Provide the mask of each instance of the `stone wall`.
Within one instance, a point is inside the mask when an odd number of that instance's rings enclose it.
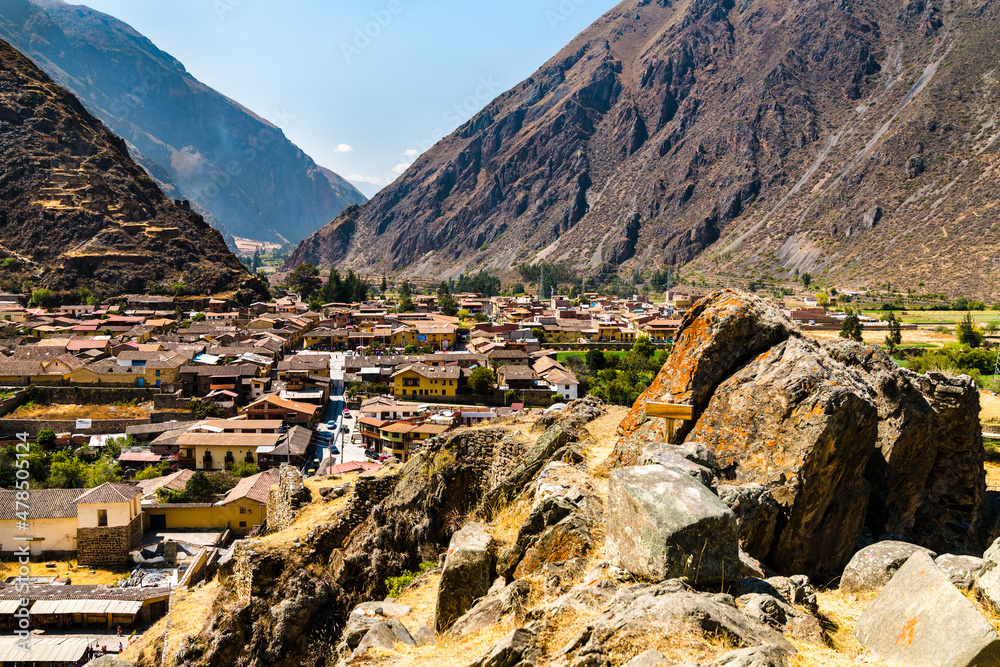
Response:
[[[526,451],[524,444],[517,441],[513,434],[507,434],[504,438],[495,444],[492,459],[488,480],[488,486],[491,490],[502,481],[517,465],[523,457]]]
[[[125,526],[82,528],[77,528],[77,559],[79,563],[89,565],[127,565],[131,563],[129,553],[142,547],[142,518],[140,514]]]
[[[20,433],[27,433],[34,437],[43,430],[49,429],[57,433],[77,433],[76,420],[43,420],[21,419],[0,419],[0,437],[13,437]],[[128,426],[151,424],[149,417],[141,419],[93,420],[91,428],[82,432],[87,435],[123,434]]]
[[[279,531],[293,524],[302,505],[309,502],[311,496],[310,492],[304,485],[301,475],[297,470],[286,464],[282,464],[279,469],[279,476],[278,483],[269,490],[267,506],[267,528],[269,532]]]

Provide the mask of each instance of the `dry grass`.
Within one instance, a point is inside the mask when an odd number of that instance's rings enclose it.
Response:
[[[982,615],[991,625],[996,632],[1000,634],[1000,616],[997,609],[992,603],[985,599],[975,592],[967,589],[960,589],[963,594],[975,605],[977,609]]]
[[[217,600],[224,589],[217,579],[200,587],[176,593],[171,618],[169,644],[174,651],[189,637],[199,634],[210,620]],[[154,651],[156,643],[161,641],[166,630],[166,617],[163,617],[127,647],[121,657],[126,660],[136,663],[143,652],[150,656]]]
[[[957,340],[955,336],[950,334],[943,334],[930,329],[902,330],[902,345],[917,344],[926,344],[943,345],[949,343],[953,343]],[[864,343],[884,345],[887,332],[883,330],[863,330]],[[839,330],[808,331],[802,331],[807,336],[819,340],[827,340],[839,337]]]
[[[84,566],[77,568],[77,560],[43,560],[33,556],[29,568],[30,575],[37,576],[47,576],[70,577],[72,585],[94,585],[115,584],[120,580],[129,576],[131,568],[92,568]],[[17,575],[19,565],[6,561],[0,561],[0,578]],[[55,563],[56,567],[50,568],[45,565],[50,562]],[[94,574],[89,573],[94,569]]]
[[[29,404],[19,408],[4,419],[68,420],[85,419],[101,420],[106,419],[142,419],[148,417],[152,409],[150,405],[144,404],[139,406],[106,404],[97,405],[53,404],[44,405],[40,404]]]
[[[858,658],[864,655],[864,665],[885,665],[886,663],[869,655],[854,636],[855,625],[866,607],[874,598],[877,593],[850,594],[837,590],[818,591],[819,616],[829,637],[829,645],[809,644],[790,639],[799,652],[792,658],[792,667],[852,667],[858,664]]]
[[[988,391],[980,391],[980,402],[981,406],[980,419],[983,422],[1000,422],[1000,397]]]
[[[986,483],[988,487],[1000,487],[1000,463],[990,462],[992,461],[985,461],[986,479]]]
[[[356,482],[359,476],[358,472],[339,476],[339,480],[326,480],[320,481],[306,480],[306,485],[313,493],[313,501],[306,506],[292,525],[281,531],[267,535],[255,541],[255,546],[264,549],[288,550],[294,538],[303,539],[311,530],[317,526],[330,522],[336,514],[345,508],[352,493],[348,493],[341,497],[333,500],[323,500],[319,495],[319,489],[325,486],[336,486]]]
[[[513,545],[523,523],[530,513],[533,503],[533,496],[525,494],[499,512],[489,526],[490,532],[498,543],[504,547]]]

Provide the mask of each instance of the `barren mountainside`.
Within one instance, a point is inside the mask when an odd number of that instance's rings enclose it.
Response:
[[[690,271],[748,279],[763,272],[808,271],[850,286],[883,281],[992,299],[1000,297],[1000,280],[996,275],[997,138],[997,9],[989,0],[889,1],[626,0],[601,18],[527,80],[494,100],[479,114],[425,154],[397,180],[360,209],[351,209],[302,243],[288,265],[306,262],[446,277],[470,267],[503,272],[522,262],[566,262],[586,275],[659,269],[664,264],[685,265]]]
[[[91,112],[127,141],[133,155],[173,198],[186,199],[216,227],[233,235],[278,243],[300,241],[351,205],[365,202],[365,197],[342,177],[319,166],[285,137],[281,129],[192,77],[182,64],[123,22],[84,6],[67,4],[61,0],[0,0],[0,36],[24,53],[57,82],[75,94]]]
[[[0,40],[0,255],[5,261],[0,277],[30,280],[36,286],[59,290],[86,288],[107,295],[152,290],[155,284],[183,283],[201,295],[243,289],[259,291],[260,286],[227,247],[222,236],[191,209],[167,199],[147,173],[130,159],[124,142],[84,109],[80,103],[7,43]]]

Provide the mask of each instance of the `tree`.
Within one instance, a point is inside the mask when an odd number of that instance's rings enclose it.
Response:
[[[32,292],[32,295],[28,305],[36,307],[48,308],[58,305],[59,298],[49,289],[41,288]]]
[[[86,465],[75,456],[67,451],[61,451],[53,454],[49,477],[46,485],[50,488],[81,488],[84,484],[87,474]]]
[[[117,463],[109,457],[103,457],[95,463],[91,465],[87,471],[87,486],[91,488],[99,486],[107,482],[116,482],[120,481],[119,468]]]
[[[959,342],[972,348],[977,348],[983,343],[984,335],[980,328],[977,326],[972,318],[971,313],[967,312],[963,319],[958,325],[956,329],[956,334]]]
[[[165,471],[162,464],[157,465],[150,465],[140,471],[135,475],[134,479],[138,481],[155,479],[164,475]]]
[[[55,443],[56,439],[56,434],[50,429],[44,429],[37,434],[36,441],[37,445],[44,450],[51,449]]]
[[[544,344],[547,342],[546,331],[541,327],[533,327],[531,330],[533,338],[539,341],[539,343]]]
[[[900,324],[893,313],[890,311],[887,321],[888,329],[888,333],[885,340],[887,348],[890,354],[894,352],[898,346],[902,341],[901,329]]]
[[[801,279],[804,287],[807,289],[809,288],[812,282],[812,278],[810,273],[806,272],[801,274]]]
[[[458,312],[457,316],[458,316],[460,320],[467,320],[470,316],[471,315],[470,311],[466,309],[463,309]]]
[[[215,487],[206,475],[200,471],[196,471],[187,482],[185,486],[185,494],[191,503],[201,503],[214,502],[216,493]]]
[[[524,284],[519,282],[512,285],[511,290],[511,294],[517,296],[515,295],[520,295],[525,293],[525,289]]]
[[[632,350],[647,360],[651,358],[655,353],[656,351],[648,336],[641,336],[636,339]]]
[[[317,291],[322,287],[322,281],[319,276],[319,269],[312,264],[304,263],[297,266],[287,277],[286,282],[290,289],[296,292],[301,300],[306,301]]]
[[[387,290],[388,286],[386,276],[384,272],[383,273],[381,283],[381,291],[384,295]]]
[[[415,306],[412,299],[412,293],[409,282],[410,281],[404,280],[400,289],[399,294],[400,301],[397,310],[399,313],[415,312]]]
[[[212,403],[202,401],[201,399],[193,398],[188,403],[188,407],[193,414],[196,420],[201,420],[215,418],[222,418],[226,416],[225,409]]]
[[[487,367],[478,367],[473,370],[469,378],[469,388],[474,394],[481,395],[485,395],[492,391],[495,383],[495,378],[493,370]]]
[[[446,316],[453,317],[457,315],[459,305],[452,295],[447,282],[442,281],[439,286],[437,293],[438,307],[440,312]]]
[[[595,349],[587,350],[585,357],[587,367],[595,374],[602,370],[606,367],[606,359],[604,354],[601,350]]]
[[[201,322],[206,321],[207,317],[205,313],[197,313],[190,318],[194,322]]]
[[[842,338],[853,340],[857,342],[863,342],[863,326],[857,314],[852,311],[848,310],[847,315],[843,322],[839,336]]]
[[[257,463],[253,462],[243,462],[233,467],[231,474],[239,478],[249,477],[259,473],[260,469]]]

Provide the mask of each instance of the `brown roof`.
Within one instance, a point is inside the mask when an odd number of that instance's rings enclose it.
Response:
[[[36,585],[31,587],[27,597],[31,600],[75,599],[90,600],[94,599],[143,601],[160,597],[168,597],[170,593],[170,587],[123,587],[99,585]],[[15,584],[0,584],[0,600],[20,599],[26,595],[15,589]]]
[[[407,433],[417,428],[417,425],[411,423],[399,422],[393,423],[386,426],[380,427],[380,430],[391,433]]]
[[[416,373],[421,376],[427,378],[442,379],[458,379],[461,375],[461,369],[457,366],[433,367],[422,364],[412,364],[414,365],[404,366],[391,375],[395,377],[409,371]]]
[[[183,490],[186,486],[187,481],[193,476],[194,470],[182,469],[168,475],[152,479],[138,481],[136,485],[144,495],[150,495],[160,488],[166,488],[172,490]]]
[[[320,406],[290,401],[286,400],[274,395],[270,395],[262,398],[249,405],[245,410],[256,406],[264,402],[272,404],[284,409],[287,409],[311,415],[315,414],[318,409],[319,411]]]
[[[283,434],[273,433],[258,434],[254,433],[185,433],[176,440],[177,446],[211,446],[244,447],[275,446],[281,438]]]
[[[137,496],[142,495],[142,491],[135,485],[107,482],[84,493],[75,499],[77,504],[85,504],[114,503],[128,502]]]
[[[278,483],[278,470],[269,470],[249,477],[243,478],[227,495],[222,504],[227,504],[245,498],[265,504],[267,503],[269,491],[272,486]]]
[[[29,501],[28,520],[66,518],[77,518],[76,498],[81,494],[82,489],[38,489],[30,491]],[[0,489],[0,521],[12,521],[16,519],[15,491],[8,489]]]

